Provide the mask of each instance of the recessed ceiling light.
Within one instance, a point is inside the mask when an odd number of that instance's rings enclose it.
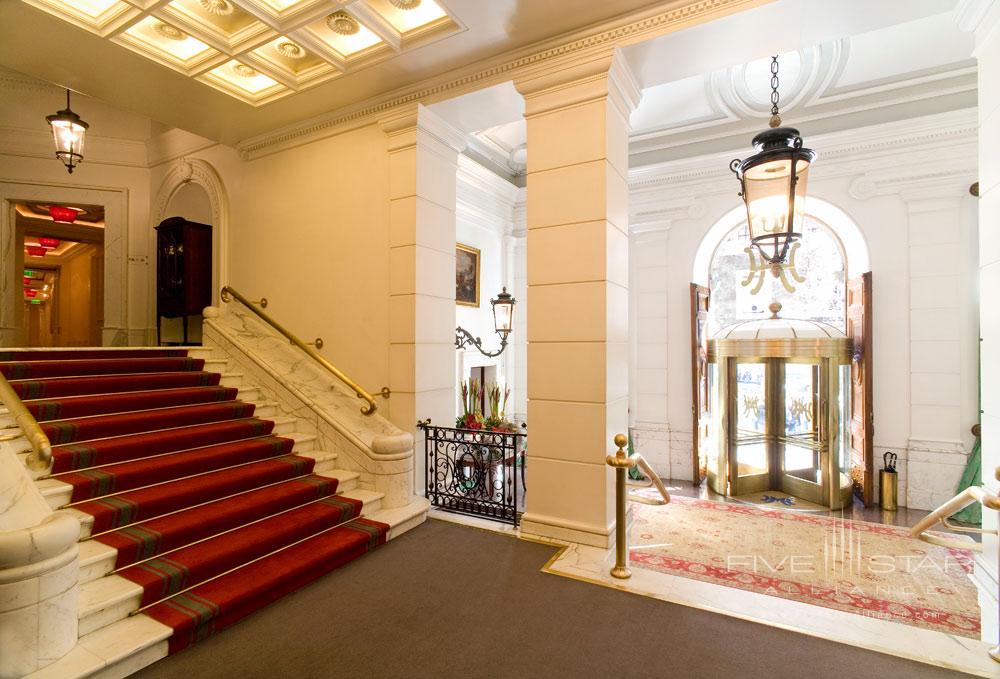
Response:
[[[154,24],[153,28],[156,33],[162,37],[172,40],[181,41],[186,38],[185,34],[177,28],[162,22],[158,22]]]
[[[336,33],[342,35],[353,35],[359,32],[360,26],[356,20],[345,12],[339,11],[328,16],[326,22],[329,28]]]
[[[398,9],[403,10],[411,10],[416,8],[420,6],[422,0],[388,0],[392,5]]]

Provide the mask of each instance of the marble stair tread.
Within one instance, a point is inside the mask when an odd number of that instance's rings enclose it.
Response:
[[[409,504],[399,507],[378,510],[366,515],[369,519],[387,524],[390,528],[387,539],[392,540],[424,522],[430,507],[430,502],[425,498],[416,497]]]
[[[229,387],[240,387],[243,383],[246,374],[239,372],[225,372],[221,373],[220,386]]]
[[[272,434],[278,436],[286,436],[294,432],[298,424],[298,418],[290,416],[278,415],[280,416],[270,416],[266,419],[274,423]]]
[[[143,587],[121,576],[110,573],[90,581],[81,583],[79,589],[78,612],[81,637],[106,627],[126,618],[139,609],[142,601]],[[380,505],[383,494],[378,492],[357,489],[350,491],[336,494],[362,502],[361,516],[367,517],[371,514],[381,512]]]
[[[79,582],[83,584],[112,573],[117,556],[116,549],[97,540],[86,539],[79,542],[80,558],[79,565],[80,569]],[[379,510],[383,494],[357,489],[358,473],[347,470],[331,469],[323,472],[313,472],[317,475],[338,479],[337,494],[359,500],[364,504],[362,515]]]
[[[50,477],[36,480],[36,485],[51,508],[58,509],[70,503],[73,489],[72,485],[61,481],[55,478]],[[284,438],[291,438],[294,442],[292,449],[289,454],[301,454],[316,460],[317,466],[329,467],[337,457],[336,453],[317,452],[313,450],[316,436],[308,434],[293,433],[283,435]],[[92,524],[92,518],[87,524]]]
[[[296,452],[299,456],[310,458],[315,460],[314,473],[323,473],[323,475],[334,474],[346,474],[346,477],[337,476],[341,483],[348,482],[356,483],[359,473],[335,468],[336,461],[339,456],[336,452],[312,450],[305,452]],[[349,490],[349,488],[343,488],[341,485],[341,490]]]
[[[139,614],[120,621],[81,637],[75,647],[59,660],[36,672],[26,675],[25,679],[80,679],[97,675],[103,677],[123,677],[151,664],[167,655],[167,642],[173,630],[145,615]]]

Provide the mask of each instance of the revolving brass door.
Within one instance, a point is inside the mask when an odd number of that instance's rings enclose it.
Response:
[[[830,463],[824,423],[830,387],[828,370],[822,370],[824,359],[805,361],[770,358],[735,358],[726,359],[727,379],[735,388],[729,390],[730,443],[728,447],[730,478],[729,495],[740,496],[775,490],[821,505],[827,504],[829,477],[823,471]]]

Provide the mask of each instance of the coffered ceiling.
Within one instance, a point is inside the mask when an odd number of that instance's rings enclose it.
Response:
[[[435,20],[428,19],[429,0],[413,10],[396,10],[390,0],[227,0],[234,10],[227,21],[210,14],[198,0],[30,0],[0,0],[0,67],[99,100],[116,109],[230,145],[338,112],[345,115],[383,99],[437,82],[450,82],[523,50],[616,23],[660,14],[674,6],[687,6],[691,0],[432,0],[448,16]],[[325,19],[342,9],[382,41],[367,47],[337,42]],[[193,53],[165,55],[156,51],[169,40],[138,25],[150,17],[185,34]],[[238,64],[252,68],[262,77],[252,82],[231,69]],[[699,5],[748,5],[769,0],[714,0]],[[82,96],[74,110],[94,125],[93,115]],[[298,61],[294,48],[281,48],[284,37],[306,52]],[[108,126],[94,126],[91,135],[114,134]],[[359,29],[357,41],[369,34]],[[254,33],[264,25],[264,36]]]
[[[356,0],[348,3],[323,0],[23,0],[48,13],[252,105],[260,105],[335,78],[343,74],[459,32],[464,27],[446,8],[441,0]]]

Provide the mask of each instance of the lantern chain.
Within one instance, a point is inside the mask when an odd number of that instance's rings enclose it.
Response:
[[[781,120],[778,107],[779,101],[779,78],[778,73],[779,69],[778,56],[773,56],[770,68],[771,74],[771,117],[768,125],[772,128],[780,126]]]

